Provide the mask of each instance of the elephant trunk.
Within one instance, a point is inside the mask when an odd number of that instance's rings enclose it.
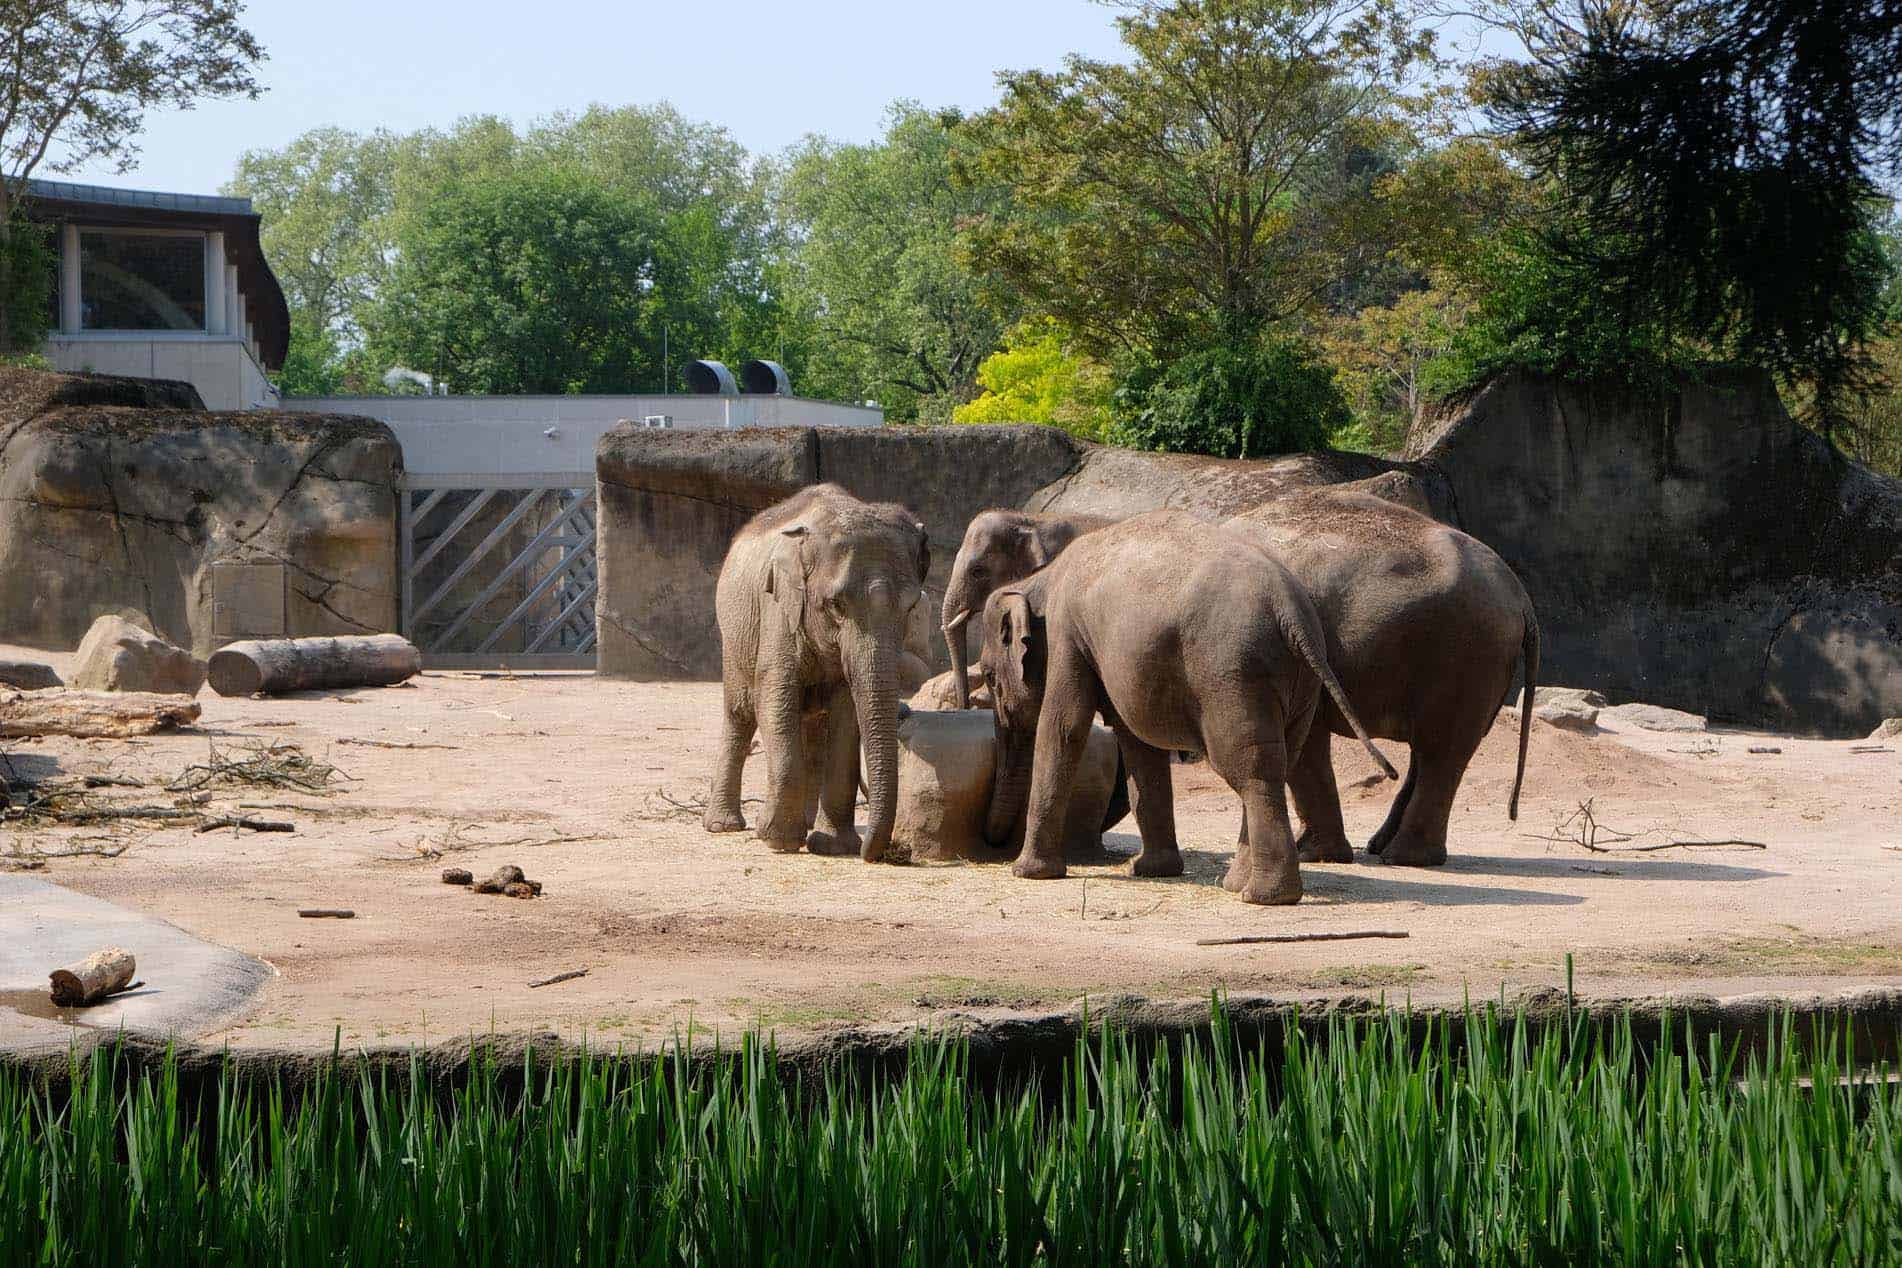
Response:
[[[1007,729],[1000,715],[997,726],[992,795],[985,830],[986,841],[1002,849],[1015,843],[1025,817],[1034,762],[1034,735],[1026,735]]]
[[[964,709],[970,708],[970,697],[968,663],[968,624],[971,614],[970,607],[964,607],[943,624],[943,634],[951,662],[956,692],[957,708]]]
[[[895,824],[897,793],[897,719],[898,699],[895,645],[897,634],[881,637],[875,633],[860,633],[847,644],[844,666],[858,718],[865,768],[868,803],[868,829],[861,846],[861,857],[867,861],[881,860],[889,845]]]

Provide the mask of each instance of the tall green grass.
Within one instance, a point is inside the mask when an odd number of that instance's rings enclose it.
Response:
[[[344,1059],[300,1091],[230,1078],[188,1105],[175,1067],[130,1078],[101,1050],[59,1091],[0,1076],[0,1265],[131,1264],[1282,1264],[1873,1264],[1902,1261],[1902,1091],[1882,1081],[1854,1080],[1844,1031],[1780,1032],[1766,1057],[1738,1059],[1713,1047],[1639,1049],[1628,1025],[1544,1029],[1480,1014],[1431,1028],[1423,1045],[1405,1018],[1335,1024],[1268,1057],[1228,1033],[1218,1010],[1213,1039],[1140,1052],[1115,1032],[1091,1035],[1051,1079],[1005,1091],[979,1084],[956,1043],[918,1040],[902,1074],[880,1081],[838,1074],[804,1084],[783,1074],[768,1045],[750,1040],[733,1059],[691,1067],[678,1057],[479,1066],[454,1092]]]

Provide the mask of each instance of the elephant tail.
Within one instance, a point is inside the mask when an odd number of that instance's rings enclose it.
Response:
[[[1515,779],[1509,803],[1509,819],[1516,822],[1518,806],[1527,757],[1540,655],[1540,634],[1535,612],[1528,601],[1525,608],[1522,647],[1523,688],[1520,710],[1521,731],[1519,742]]]
[[[1317,645],[1308,628],[1319,634],[1319,618],[1311,618],[1306,624],[1283,617],[1281,623],[1286,637],[1315,674],[1357,737],[1389,780],[1398,780],[1398,773],[1382,752],[1376,747],[1338,681],[1324,653],[1325,641]]]

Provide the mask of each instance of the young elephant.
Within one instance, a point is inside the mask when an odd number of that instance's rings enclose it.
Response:
[[[1081,535],[1107,526],[1116,521],[1104,516],[1040,514],[995,509],[983,512],[970,522],[954,561],[943,604],[943,633],[952,664],[958,710],[971,707],[966,624],[977,613],[995,588],[1020,579],[1045,566]]]
[[[725,715],[704,824],[711,833],[743,830],[740,796],[741,770],[757,727],[768,762],[768,807],[758,835],[776,850],[842,854],[858,851],[867,861],[882,858],[891,836],[896,813],[898,676],[907,627],[931,559],[924,526],[901,505],[864,503],[834,484],[807,488],[754,517],[736,535],[718,579],[716,607],[722,642]],[[862,735],[869,824],[862,848],[853,821]]]
[[[1307,739],[1323,687],[1391,778],[1394,770],[1367,738],[1324,657],[1326,637],[1310,599],[1273,557],[1238,533],[1180,511],[1157,511],[1082,536],[1050,565],[1014,587],[993,592],[984,609],[982,664],[993,689],[1004,757],[996,776],[987,836],[1005,842],[1028,801],[1024,843],[1012,872],[1028,878],[1060,877],[1065,871],[1061,837],[1070,785],[1094,715],[1100,711],[1117,736],[1135,792],[1134,807],[1143,845],[1131,868],[1136,875],[1176,875],[1183,869],[1175,835],[1169,750],[1197,749],[1242,798],[1249,830],[1223,885],[1251,903],[1294,903],[1302,889],[1284,795],[1289,763]]]

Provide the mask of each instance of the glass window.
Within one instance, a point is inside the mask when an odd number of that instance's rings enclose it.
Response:
[[[81,329],[113,331],[205,329],[205,239],[203,234],[146,233],[81,229]]]

